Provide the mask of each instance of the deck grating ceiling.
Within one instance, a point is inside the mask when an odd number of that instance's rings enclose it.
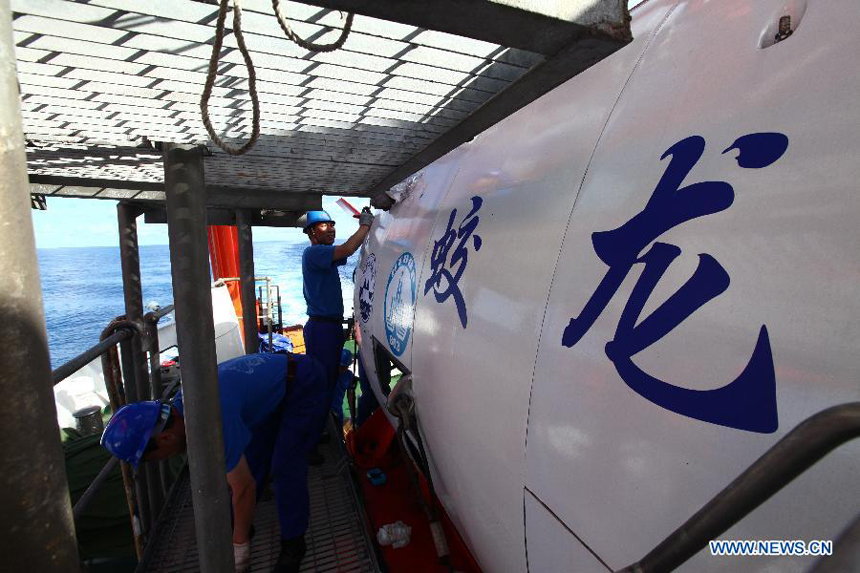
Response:
[[[242,25],[255,67],[261,112],[261,135],[252,152],[240,157],[229,156],[212,144],[202,123],[199,107],[215,33],[218,6],[196,0],[12,0],[13,25],[29,173],[34,184],[62,178],[67,195],[93,196],[97,191],[79,191],[90,180],[122,181],[124,188],[163,181],[162,159],[153,142],[205,144],[212,153],[205,159],[206,180],[242,192],[261,190],[294,193],[370,195],[374,186],[541,62],[542,55],[433,30],[357,15],[344,47],[331,53],[310,53],[287,39],[278,25],[269,0],[242,0]],[[251,101],[246,67],[229,26],[209,107],[214,127],[226,141],[240,146],[251,134]],[[296,33],[317,43],[333,42],[340,34],[343,18],[339,12],[289,1],[282,7]]]

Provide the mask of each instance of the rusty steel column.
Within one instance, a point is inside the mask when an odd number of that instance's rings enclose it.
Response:
[[[161,375],[158,327],[158,318],[152,311],[143,316],[144,328],[144,337],[145,351],[149,357],[149,374],[152,396],[156,399],[161,399],[164,391]],[[169,495],[168,474],[167,460],[156,462],[149,462],[157,467],[157,478],[160,488],[160,497],[159,510]],[[159,517],[156,513],[155,520]]]
[[[117,206],[120,254],[126,319],[138,324],[139,332],[144,332],[142,290],[136,218],[142,213],[138,206],[120,202]],[[131,381],[127,381],[126,394],[130,402],[152,399],[147,366],[141,336],[135,336],[131,341],[132,356],[134,360],[133,371],[133,386],[129,387]]]
[[[4,283],[0,293],[0,458],[0,510],[4,523],[0,546],[3,571],[33,571],[61,573],[79,571],[76,539],[55,404],[37,257],[31,215],[29,190],[12,37],[10,4],[8,0],[0,0],[0,214],[0,273]]]
[[[240,286],[243,322],[244,345],[246,354],[256,353],[259,348],[258,338],[254,273],[254,263],[251,220],[249,210],[236,210],[236,220],[238,232],[238,245],[240,260]]]
[[[138,325],[138,334],[128,341],[131,375],[126,382],[126,395],[130,402],[154,399],[160,397],[153,394],[149,376],[148,362],[144,350],[144,338],[147,334],[143,319],[142,283],[136,219],[143,212],[138,206],[120,202],[117,206],[117,212],[120,254],[126,319]],[[148,535],[157,517],[163,502],[157,465],[144,463],[138,476],[140,514],[144,536]]]
[[[121,383],[121,367],[115,343],[109,350],[101,355],[101,363],[104,380],[110,403],[111,411],[115,412],[126,404]],[[120,461],[122,478],[128,509],[135,550],[139,562],[143,552],[143,539],[141,529],[137,522],[137,499],[131,467],[126,461]],[[109,335],[113,328],[113,323],[104,330],[101,337],[104,341]]]
[[[189,467],[200,568],[203,573],[232,573],[234,568],[230,521],[230,501],[227,488],[214,333],[206,224],[205,191],[202,150],[198,147],[175,144],[164,144],[165,187],[176,324],[182,380]]]
[[[149,532],[150,525],[153,521],[148,494],[146,464],[139,465],[140,471],[136,473],[133,480],[137,504],[137,515],[140,525],[140,535],[145,539]],[[123,387],[127,403],[136,402],[136,392],[134,389],[134,362],[130,339],[120,341],[120,358],[122,377],[125,381]],[[129,391],[135,392],[129,396]]]

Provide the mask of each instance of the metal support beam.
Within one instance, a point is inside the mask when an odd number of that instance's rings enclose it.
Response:
[[[142,289],[136,218],[142,212],[138,206],[124,203],[117,203],[120,254],[126,319],[137,325],[139,334],[144,331]],[[141,336],[137,335],[130,340],[133,361],[133,392],[127,386],[126,393],[130,401],[153,399]]]
[[[149,532],[150,525],[154,522],[153,513],[150,507],[147,485],[147,473],[144,465],[134,477],[134,487],[141,533],[144,539]],[[130,340],[120,341],[120,357],[122,376],[124,383],[124,391],[127,403],[138,401],[136,388],[134,382],[134,364],[133,353]]]
[[[255,209],[275,209],[300,212],[322,209],[321,194],[238,187],[228,187],[216,185],[206,185],[205,202],[206,206],[234,209],[242,208]],[[55,176],[32,174],[30,178],[30,192],[51,196],[117,200],[116,196],[108,194],[98,196],[103,190],[118,190],[147,191],[164,192],[165,184],[157,182],[129,181]],[[143,203],[163,204],[163,200],[137,197],[132,197],[127,200]]]
[[[143,316],[145,351],[149,357],[149,374],[153,397],[157,399],[165,399],[161,372],[161,365],[158,329],[158,321],[162,315],[150,312]],[[157,479],[161,489],[158,506],[159,512],[169,493],[168,475],[169,471],[166,460],[157,462]],[[155,515],[153,527],[159,516]],[[169,305],[168,309],[172,310],[174,305]]]
[[[291,211],[303,211],[321,209],[322,201],[322,193],[315,194],[273,190],[245,188],[237,187],[229,188],[214,186],[206,186],[206,205],[219,206],[226,208],[261,209],[277,209]]]
[[[0,512],[6,524],[0,542],[3,569],[8,571],[71,572],[79,569],[76,539],[64,461],[57,421],[35,242],[30,211],[30,202],[11,26],[12,15],[9,0],[0,0],[0,212],[4,213],[0,227],[0,276],[4,276],[4,286],[0,293],[0,401],[0,457],[3,467],[0,477]]]
[[[216,360],[205,214],[203,157],[201,149],[185,145],[165,144],[164,149],[165,183],[167,198],[168,230],[177,331],[183,386],[187,443],[196,534],[201,572],[208,573],[234,571],[230,526],[230,510],[225,471],[225,461]]]
[[[249,213],[249,223],[253,226],[259,227],[263,226],[270,227],[296,227],[300,216],[309,210],[321,210],[321,200],[315,200],[307,203],[308,208],[300,211],[277,209],[246,209]],[[234,225],[236,221],[235,211],[230,209],[207,207],[206,218],[208,225]],[[145,205],[144,221],[149,224],[167,223],[166,209],[160,204],[150,203]]]
[[[235,212],[231,209],[207,207],[206,212],[206,219],[207,225],[235,225]],[[145,205],[144,220],[146,224],[158,224],[167,223],[167,217],[166,208],[161,204],[150,204]]]
[[[101,357],[102,370],[112,412],[117,412],[126,402],[121,386],[121,368],[115,342]],[[142,555],[143,545],[142,533],[136,524],[139,513],[134,479],[132,475],[130,463],[123,461],[120,463],[122,478],[129,514],[131,529],[133,536],[135,551],[139,562]],[[120,321],[114,321],[105,328],[100,337],[101,342],[106,342],[121,332],[116,330]]]
[[[138,333],[144,333],[142,289],[136,219],[142,212],[139,206],[120,202],[117,207],[120,254],[126,319],[138,326]],[[131,363],[131,379],[126,381],[126,394],[130,401],[148,400],[160,397],[155,395],[151,386],[142,337],[138,334],[128,341]],[[163,498],[157,473],[157,466],[153,464],[145,464],[138,478],[140,486],[139,504],[148,511],[141,511],[141,517],[144,534],[148,533],[163,503]],[[134,388],[132,393],[130,386]]]
[[[576,36],[589,33],[592,28],[610,32],[626,15],[627,0],[562,0],[558,1],[488,0],[425,0],[421,2],[405,2],[401,0],[302,0],[304,3],[448,33],[550,56],[556,53]]]
[[[259,347],[257,332],[257,321],[254,273],[254,261],[252,237],[251,214],[246,210],[236,210],[236,221],[238,232],[238,244],[240,263],[240,285],[245,353],[250,354],[257,352]]]

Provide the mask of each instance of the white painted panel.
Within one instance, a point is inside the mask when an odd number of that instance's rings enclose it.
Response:
[[[374,336],[407,370],[412,367],[412,346],[413,342],[415,302],[419,295],[419,274],[423,264],[431,231],[438,213],[438,208],[456,173],[460,159],[468,151],[462,148],[450,153],[412,177],[408,185],[401,186],[403,190],[398,202],[389,212],[383,212],[378,215],[363,249],[356,270],[356,288],[354,308],[358,310],[357,322],[362,331],[362,358],[381,404],[386,400],[379,388],[372,352]],[[411,274],[403,275],[411,267]]]
[[[591,153],[616,97],[642,50],[644,39],[625,48],[571,82],[551,92],[475,139],[439,212],[420,278],[413,357],[413,379],[418,413],[431,457],[437,493],[485,571],[522,571],[526,570],[522,494],[526,476],[524,457],[529,398],[537,347],[551,280],[566,225]],[[456,285],[462,293],[465,325],[442,270],[461,275]],[[455,236],[446,254],[443,246],[449,220]],[[461,244],[466,255],[462,267],[454,252]],[[435,269],[429,252],[438,248]],[[471,238],[465,229],[477,219]],[[473,217],[467,216],[481,202]]]
[[[792,37],[765,49],[758,48],[761,36],[790,3],[766,0],[680,3],[628,82],[591,164],[572,217],[553,284],[538,357],[532,401],[527,458],[528,487],[615,570],[640,559],[800,421],[829,406],[860,399],[860,365],[855,358],[859,329],[860,235],[857,230],[860,137],[855,129],[860,107],[856,54],[860,52],[860,16],[853,1],[811,2]],[[643,210],[673,157],[660,158],[668,148],[690,136],[702,136],[705,151],[682,183],[725,182],[732,186],[733,202],[714,213],[681,222],[655,239],[682,249],[647,299],[636,325],[641,325],[694,274],[702,256],[712,257],[731,278],[726,290],[693,312],[666,335],[632,355],[632,363],[647,374],[670,385],[703,392],[724,387],[745,370],[763,326],[767,329],[775,374],[778,428],[773,434],[737,429],[676,413],[655,403],[654,384],[620,374],[606,353],[644,266],[635,263],[586,334],[569,349],[561,344],[569,320],[579,316],[610,268],[594,251],[593,233],[617,229]],[[836,451],[723,536],[728,539],[832,539],[860,509],[860,447],[852,443]],[[766,168],[742,168],[737,150],[724,153],[742,135],[778,131],[789,138],[786,153]],[[682,569],[690,571],[798,570],[810,566],[809,558],[723,559],[701,554]],[[763,420],[767,407],[752,405],[751,390],[719,411],[723,414],[750,407],[750,420]],[[725,196],[725,190],[701,186],[686,195],[699,198]],[[682,211],[677,196],[661,216]],[[632,342],[622,330],[615,348]],[[650,3],[637,10],[648,11],[662,5]],[[639,254],[646,252],[656,237],[650,237]],[[754,382],[766,380],[764,367]],[[698,294],[716,283],[698,286]],[[642,394],[631,389],[636,379]]]
[[[97,358],[70,376],[53,387],[57,412],[57,420],[60,428],[76,428],[76,422],[73,414],[81,409],[93,406],[103,407],[109,404],[109,400],[105,385],[101,363],[101,358]]]
[[[214,331],[217,361],[219,363],[245,354],[238,321],[233,303],[226,285],[222,285],[211,288],[213,311]]]
[[[524,491],[524,499],[526,523],[525,527],[527,551],[527,572],[532,573],[559,573],[565,571],[579,573],[606,573],[610,570],[603,564],[536,498],[530,492]]]
[[[23,15],[15,20],[15,30],[31,32],[41,35],[58,36],[83,40],[89,40],[95,37],[107,44],[111,44],[123,37],[127,33],[122,30],[87,25],[50,18],[31,15]]]

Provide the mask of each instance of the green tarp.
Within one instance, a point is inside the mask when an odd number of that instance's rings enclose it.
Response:
[[[135,557],[132,534],[120,465],[115,465],[107,480],[91,501],[83,514],[76,522],[76,531],[81,559],[128,557]],[[66,467],[72,503],[74,505],[110,458],[110,454],[99,445],[99,435],[82,437],[69,436],[63,445],[65,453]]]

